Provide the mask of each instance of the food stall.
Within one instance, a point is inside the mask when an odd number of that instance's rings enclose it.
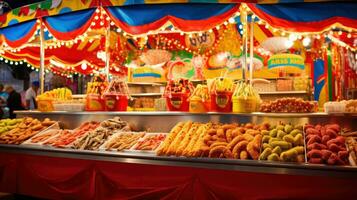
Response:
[[[236,199],[240,198],[263,199],[290,198],[351,198],[355,196],[356,158],[357,105],[355,100],[324,103],[343,96],[343,84],[352,86],[353,71],[344,77],[342,86],[336,83],[339,73],[346,68],[355,69],[343,56],[336,56],[336,52],[357,50],[348,44],[348,39],[356,36],[356,17],[353,11],[357,4],[317,3],[293,5],[310,18],[294,18],[294,12],[284,17],[277,10],[290,11],[291,4],[215,4],[203,3],[136,5],[122,6],[115,1],[51,1],[53,6],[46,8],[42,5],[28,7],[36,10],[26,14],[25,20],[17,15],[17,22],[10,23],[10,13],[0,32],[3,36],[4,51],[0,56],[8,62],[26,62],[40,70],[43,77],[47,69],[71,78],[79,74],[93,75],[93,80],[87,84],[85,97],[78,100],[67,87],[44,92],[38,96],[39,111],[17,111],[17,119],[0,121],[1,129],[0,141],[1,191],[54,199],[72,198],[89,199],[157,199],[161,198]],[[334,18],[317,13],[315,5],[322,9],[335,8]],[[23,30],[19,35],[8,38],[13,27]],[[149,98],[132,103],[131,99],[136,97]],[[264,96],[278,95],[268,102]],[[319,40],[326,37],[330,38],[328,44]],[[38,20],[26,21],[36,15]],[[19,8],[20,14],[29,9]]]

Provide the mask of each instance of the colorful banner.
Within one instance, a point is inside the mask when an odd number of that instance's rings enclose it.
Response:
[[[17,24],[16,25],[0,29],[0,33],[4,39],[5,41],[10,47],[15,48],[19,47],[27,43],[34,34],[36,30],[37,26],[36,20],[32,20],[23,23]]]
[[[52,35],[56,38],[60,40],[70,40],[75,38],[78,36],[83,34],[88,28],[91,24],[92,21],[94,17],[95,9],[89,9],[84,11],[74,12],[70,14],[69,14],[54,16],[44,18],[44,22],[46,26]]]
[[[107,12],[118,27],[131,34],[143,34],[158,29],[169,22],[180,30],[188,32],[195,31],[203,31],[211,29],[217,25],[227,21],[233,14],[237,12],[239,8],[239,4],[190,4],[189,6],[184,4],[154,4],[152,5],[142,5],[118,7],[110,7],[106,8]]]
[[[318,60],[314,61],[314,68],[313,66],[314,72],[313,82],[314,88],[314,100],[318,101],[319,107],[323,107],[323,105],[327,100],[328,95],[326,91],[327,91],[327,84],[325,66],[323,65],[325,65],[324,61],[321,59],[316,59]]]
[[[357,29],[357,4],[350,2],[338,3],[340,2],[331,2],[327,3],[310,3],[306,4],[302,3],[296,3],[292,5],[286,4],[262,5],[249,3],[248,6],[257,16],[275,28],[279,28],[290,31],[299,32],[319,32],[335,24]]]

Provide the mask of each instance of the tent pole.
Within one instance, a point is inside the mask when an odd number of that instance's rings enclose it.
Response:
[[[249,72],[250,72],[249,76],[251,86],[252,85],[253,79],[253,62],[254,50],[253,52],[254,48],[254,43],[253,39],[254,33],[254,19],[251,19],[250,26],[250,65],[249,63],[250,68]]]
[[[243,43],[242,42],[243,49],[243,55],[244,53],[243,60],[242,73],[242,77],[243,81],[246,81],[246,77],[247,63],[247,44],[248,38],[247,40],[248,35],[247,28],[248,30],[247,18],[247,14],[246,10],[242,9],[241,12],[241,21],[243,25],[243,36],[242,34],[243,40],[242,39]]]
[[[40,71],[39,75],[40,83],[40,93],[42,94],[44,93],[45,77],[45,54],[44,33],[44,27],[41,19],[40,22]]]
[[[105,71],[107,80],[109,81],[109,77],[110,71],[109,72],[110,64],[110,51],[109,53],[110,49],[110,25],[109,25],[106,30],[105,47],[105,52],[106,56],[105,63]]]

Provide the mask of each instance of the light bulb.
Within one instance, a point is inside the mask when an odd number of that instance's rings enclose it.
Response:
[[[291,48],[293,46],[293,42],[289,40],[287,40],[286,42],[285,40],[285,44],[286,48]]]
[[[297,35],[292,33],[292,34],[289,35],[289,39],[290,41],[294,41],[297,40]]]
[[[81,65],[81,69],[84,70],[88,69],[87,68],[87,64],[86,63],[82,63]]]
[[[310,45],[311,41],[312,40],[308,37],[305,37],[302,42],[304,44],[302,45],[306,47]]]
[[[235,19],[232,17],[230,18],[229,18],[228,22],[232,24],[235,23]]]

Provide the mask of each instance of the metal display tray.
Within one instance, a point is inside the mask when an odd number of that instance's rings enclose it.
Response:
[[[293,175],[316,176],[332,176],[350,178],[357,178],[357,167],[347,166],[331,166],[311,164],[301,164],[277,162],[260,161],[250,160],[221,159],[217,158],[194,158],[158,156],[143,153],[133,152],[114,152],[98,151],[78,150],[29,146],[13,145],[0,145],[0,152],[23,154],[27,154],[41,156],[60,157],[78,159],[85,159],[103,161],[137,164],[143,164],[169,166],[194,167],[224,170],[233,170],[257,173],[267,173]]]
[[[76,128],[83,122],[92,120],[97,121],[101,121],[118,116],[123,120],[128,121],[135,131],[160,132],[169,132],[174,125],[181,121],[210,122],[233,123],[247,123],[249,122],[258,124],[268,122],[272,124],[280,122],[305,125],[306,123],[317,124],[337,123],[342,127],[357,131],[357,114],[343,113],[336,114],[320,113],[246,113],[242,114],[209,112],[209,113],[165,112],[50,112],[26,111],[17,112],[18,117],[30,116],[42,119],[49,117],[53,120],[60,121],[65,128],[71,129]],[[119,162],[143,164],[196,167],[201,167],[214,169],[235,170],[252,172],[286,174],[309,175],[357,177],[357,168],[349,166],[332,166],[309,164],[303,164],[276,162],[245,160],[216,159],[208,158],[161,157],[152,154],[148,154],[137,152],[114,152],[86,151],[67,149],[61,149],[41,147],[24,147],[12,145],[0,145],[0,151],[62,157],[69,158],[88,159]]]

